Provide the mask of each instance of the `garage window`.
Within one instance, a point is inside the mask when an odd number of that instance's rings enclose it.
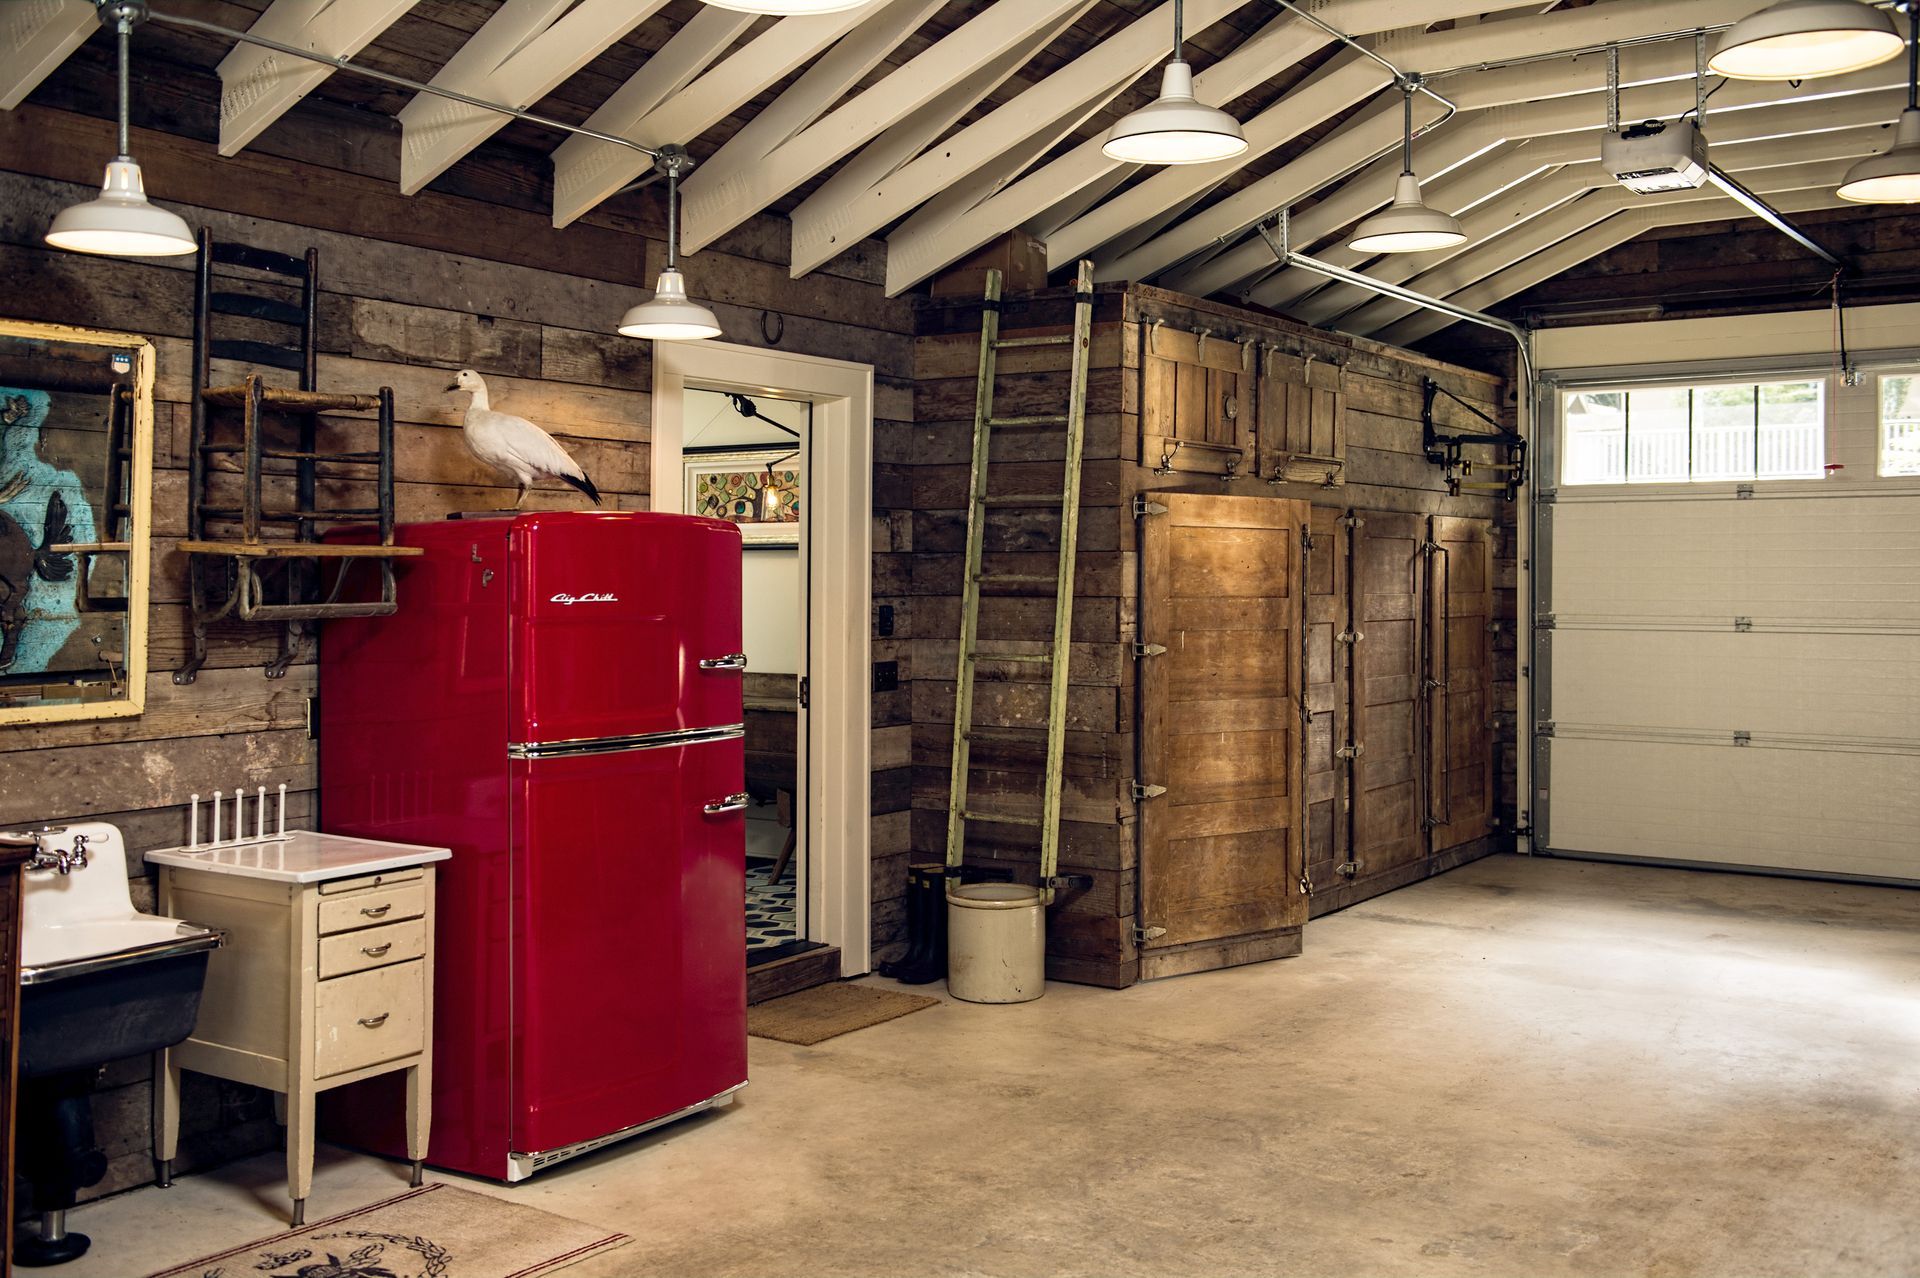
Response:
[[[1562,396],[1564,455],[1562,482],[1569,485],[1712,482],[1819,478],[1824,470],[1825,379],[1592,389],[1569,392]],[[1920,405],[1913,405],[1917,389],[1904,401],[1917,408],[1903,435],[1908,459],[1920,469]]]
[[[1879,379],[1879,474],[1883,476],[1920,476],[1920,373],[1883,375]]]

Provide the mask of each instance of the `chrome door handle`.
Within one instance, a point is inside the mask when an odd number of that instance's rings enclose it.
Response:
[[[388,903],[373,907],[363,907],[359,912],[364,916],[375,918],[382,917],[391,911],[392,904]]]
[[[747,668],[748,660],[745,653],[734,653],[722,657],[701,659],[698,663],[700,669],[708,671],[743,671]]]
[[[365,955],[371,957],[382,957],[392,948],[392,941],[378,945],[362,947],[361,952]]]
[[[750,795],[743,792],[731,795],[722,801],[706,803],[702,809],[708,816],[743,810],[750,804]]]
[[[374,1016],[361,1018],[357,1021],[361,1026],[369,1028],[377,1028],[386,1022],[390,1015],[388,1011]]]

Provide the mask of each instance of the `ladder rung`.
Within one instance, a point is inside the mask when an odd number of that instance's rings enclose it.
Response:
[[[1067,424],[1071,418],[1065,414],[1042,414],[1007,417],[996,417],[989,419],[989,424],[998,427],[1005,427]]]
[[[1043,823],[1039,817],[1009,814],[981,812],[967,809],[961,811],[961,816],[964,820],[1038,827]]]
[[[967,654],[967,660],[975,662],[1006,662],[1026,664],[1046,664],[1052,661],[1052,654],[997,654],[972,651]]]
[[[1034,731],[1046,731],[1042,729],[1019,730],[1015,729],[989,729],[971,728],[961,734],[967,741],[996,742],[1004,744],[1040,746],[1044,744],[1044,737],[1037,740],[1030,734]]]
[[[1032,574],[1002,574],[978,573],[973,577],[976,582],[984,584],[1025,584],[1029,585],[1058,584],[1058,578],[1052,575]]]
[[[1048,493],[1013,494],[983,497],[982,504],[989,506],[1027,507],[1043,507],[1057,505],[1063,501],[1065,494],[1061,492]]]
[[[380,461],[383,455],[377,451],[355,452],[313,452],[285,450],[262,450],[263,459],[288,460],[307,460],[359,464],[370,464]]]
[[[1054,335],[999,339],[994,342],[995,349],[1001,349],[1070,344],[1073,340],[1073,334]]]

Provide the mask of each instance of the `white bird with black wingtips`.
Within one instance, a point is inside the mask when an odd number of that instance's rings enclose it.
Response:
[[[468,448],[480,461],[513,477],[520,489],[514,508],[519,510],[533,481],[540,476],[556,478],[579,490],[599,506],[601,497],[591,480],[560,444],[545,430],[525,418],[492,410],[485,381],[475,370],[460,370],[448,392],[467,391],[473,396],[463,418],[463,435]]]

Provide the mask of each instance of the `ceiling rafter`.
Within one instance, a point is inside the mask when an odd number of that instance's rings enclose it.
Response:
[[[261,46],[239,43],[217,67],[221,82],[219,154],[232,157],[335,72],[327,65],[295,59]],[[416,5],[418,0],[277,0],[248,28],[251,34],[335,57],[352,57]]]
[[[508,0],[430,81],[434,85],[519,108],[530,106],[666,4],[666,0]],[[398,113],[402,125],[401,190],[412,195],[510,121],[508,116],[421,93]]]
[[[95,7],[87,0],[35,0],[30,4],[18,4],[0,31],[0,108],[13,109],[94,32],[98,25]]]
[[[1012,50],[1028,49],[1090,8],[1094,0],[1000,0],[838,107],[826,110],[941,4],[915,0],[893,0],[846,37],[721,150],[719,167],[705,165],[685,184],[686,248],[694,252],[907,116]]]
[[[671,41],[589,116],[587,127],[647,145],[688,144],[762,92],[808,63],[863,21],[860,11],[783,18],[719,61],[691,59]],[[554,151],[554,226],[565,227],[648,170],[646,158],[607,142],[574,135]],[[737,20],[749,16],[718,9],[725,19]],[[682,36],[706,15],[705,11],[682,29]]]

